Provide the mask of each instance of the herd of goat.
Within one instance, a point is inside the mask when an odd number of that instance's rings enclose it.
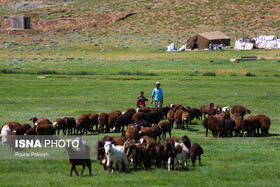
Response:
[[[175,124],[177,129],[189,130],[189,125],[193,119],[202,120],[202,115],[204,119],[201,124],[206,128],[206,137],[209,130],[212,131],[213,137],[218,136],[233,136],[233,132],[238,136],[258,136],[261,129],[261,136],[266,136],[270,127],[270,118],[264,115],[251,116],[244,120],[244,115],[252,113],[249,109],[239,105],[234,105],[231,109],[231,116],[229,107],[222,107],[211,103],[208,105],[204,105],[199,108],[184,107],[180,104],[174,104],[159,108],[140,108],[136,110],[133,108],[127,108],[124,112],[118,111],[113,111],[109,113],[104,113],[98,114],[94,113],[82,114],[78,117],[77,122],[73,117],[58,118],[52,124],[48,118],[39,118],[33,117],[30,119],[34,124],[33,128],[28,124],[22,125],[16,122],[10,122],[3,125],[1,129],[2,144],[7,143],[12,147],[9,138],[15,135],[55,135],[62,131],[63,135],[84,134],[90,132],[108,133],[112,131],[115,132],[123,132],[121,137],[112,137],[106,136],[96,144],[97,158],[106,170],[108,167],[110,172],[114,172],[117,167],[121,170],[125,168],[129,169],[129,157],[136,171],[137,167],[149,169],[153,160],[156,166],[162,168],[166,167],[166,163],[168,163],[168,170],[181,163],[185,167],[190,157],[194,166],[197,157],[200,164],[203,151],[199,144],[192,144],[187,136],[182,137],[182,143],[176,138],[171,136],[171,132]],[[71,159],[71,155],[80,154],[89,154],[89,148],[85,145],[83,149],[76,151],[70,148],[67,149],[72,166],[70,176],[73,170],[78,174],[74,165],[83,165],[83,171],[86,165],[90,168],[91,175],[91,165],[87,158],[82,160]],[[164,139],[164,144],[160,144],[160,139]],[[169,133],[169,138],[165,138],[167,133]],[[164,118],[166,120],[160,123]]]

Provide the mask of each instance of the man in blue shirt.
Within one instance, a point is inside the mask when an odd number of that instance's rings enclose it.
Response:
[[[163,101],[163,93],[161,88],[160,87],[160,82],[156,82],[156,89],[155,87],[152,93],[151,102],[152,105],[154,99],[155,102],[155,108],[157,108],[162,107]]]

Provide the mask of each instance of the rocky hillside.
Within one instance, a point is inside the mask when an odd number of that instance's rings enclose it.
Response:
[[[262,0],[189,0],[185,1],[177,0],[78,0],[23,1],[0,0],[0,29],[4,30],[9,28],[9,17],[12,15],[25,15],[30,16],[32,21],[31,25],[34,30],[48,33],[57,32],[63,33],[64,31],[79,30],[106,35],[122,34],[127,35],[144,35],[161,33],[166,35],[187,34],[194,32],[220,30],[229,33],[240,33],[244,30],[246,34],[255,35],[258,31],[258,34],[280,34],[280,1]]]

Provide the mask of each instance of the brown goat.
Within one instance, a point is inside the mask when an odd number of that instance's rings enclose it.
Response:
[[[246,108],[243,106],[238,105],[234,105],[231,110],[232,115],[234,113],[239,113],[241,115],[242,119],[244,119],[244,115],[246,114],[250,114],[252,112],[247,108]]]
[[[127,155],[131,160],[133,164],[135,172],[137,170],[137,166],[143,167],[142,166],[143,163],[144,165],[144,169],[146,170],[150,168],[151,168],[151,156],[149,152],[150,151],[146,149],[141,145],[137,145],[133,144],[128,146]]]
[[[35,128],[35,130],[38,136],[39,135],[55,135],[55,130],[52,125],[53,124],[40,124],[42,125],[37,125]]]
[[[186,123],[186,128],[188,131],[188,124],[190,123],[191,119],[190,113],[185,111],[183,111],[181,117],[182,127],[183,131]]]
[[[209,109],[214,107],[214,103],[210,103],[208,106],[204,105],[203,104],[200,108],[201,115],[202,113],[205,119],[205,114],[207,114]]]
[[[146,113],[142,112],[138,112],[132,115],[132,120],[135,122],[139,122],[137,121],[143,120],[147,121],[147,118]]]
[[[202,118],[202,114],[199,109],[195,108],[191,108],[190,111],[191,119],[193,120],[195,118],[199,120]]]
[[[198,143],[197,145],[196,143],[192,145],[190,149],[190,155],[193,165],[194,166],[195,166],[195,162],[197,157],[198,157],[199,163],[201,166],[201,154],[202,154],[204,153],[202,148]]]
[[[159,144],[158,143],[155,147],[155,153],[156,165],[158,168],[162,167],[162,163],[164,158],[163,155],[164,148],[163,145]]]
[[[147,136],[153,138],[154,138],[154,133],[151,127],[146,127],[140,126],[139,136],[140,134],[141,138],[143,136]]]
[[[173,144],[171,145],[175,145],[175,142],[179,142],[179,140],[175,137],[171,137],[165,140],[169,142]]]
[[[124,114],[119,116],[116,120],[116,122],[115,122],[113,130],[116,132],[120,132],[121,130],[124,131],[124,127],[129,125],[130,124],[134,122],[132,119],[132,117],[134,113],[132,112],[128,112]]]
[[[124,137],[114,137],[113,139],[114,145],[119,145],[123,146],[126,141],[126,138]]]
[[[81,134],[84,134],[86,132],[87,135],[87,132],[90,126],[89,114],[82,114],[78,117],[77,122],[76,130],[77,128],[77,134],[80,130]]]
[[[235,136],[239,136],[240,134],[241,129],[242,131],[242,120],[243,120],[240,114],[238,113],[233,113],[231,119],[232,120],[234,120],[236,125],[235,130]]]
[[[128,113],[126,112],[131,112],[136,113],[135,109],[133,108],[128,108],[124,110],[123,114]]]
[[[75,134],[76,124],[76,120],[72,117],[64,117],[63,120],[64,120],[68,131],[68,135],[72,134],[71,135]]]
[[[252,135],[257,136],[255,135],[259,134],[259,130],[261,127],[261,125],[260,118],[256,116],[250,116],[246,119],[244,119],[242,123],[243,135],[244,136],[248,134],[248,135]],[[256,132],[257,129],[257,134]]]
[[[69,159],[69,161],[71,165],[70,176],[69,174],[70,178],[72,175],[73,169],[78,177],[78,175],[79,175],[76,169],[76,165],[82,165],[83,167],[81,172],[81,176],[83,173],[86,165],[89,169],[89,173],[90,177],[92,175],[91,170],[90,152],[90,150],[89,146],[86,145],[85,148],[83,148],[77,151],[73,150],[73,148],[71,146],[67,147],[65,147],[65,149],[68,153]]]
[[[261,125],[261,132],[262,136],[265,136],[269,134],[269,131],[268,131],[270,127],[271,123],[271,121],[269,117],[265,115],[257,115],[258,119],[259,118]]]
[[[49,120],[48,118],[41,118],[37,119],[36,117],[33,117],[29,120],[33,122],[35,126],[42,124],[52,124]]]
[[[174,160],[176,157],[178,153],[182,153],[182,147],[180,146],[174,146],[174,144],[173,144],[167,140],[166,139],[163,145],[164,147],[163,155],[162,168],[165,167],[167,160],[168,162],[168,171],[170,171],[171,165],[173,170],[174,168]]]
[[[139,132],[137,128],[134,124],[130,124],[130,126],[129,124],[125,133],[125,135],[126,139],[130,138],[136,140],[134,141],[138,141],[140,139]]]
[[[24,126],[19,126],[12,131],[10,131],[16,134],[14,135],[25,135],[23,134],[27,131],[22,127]]]
[[[175,112],[173,110],[169,110],[167,114],[167,119],[171,125],[172,129],[173,127],[173,125],[175,121],[174,116]]]
[[[63,135],[67,135],[66,134],[67,127],[66,124],[64,120],[60,118],[58,118],[54,121],[53,126],[54,128],[57,132],[58,137],[59,135],[59,131],[61,130],[63,131]]]
[[[16,122],[9,122],[5,124],[2,126],[3,127],[4,125],[8,125],[11,131],[11,132],[18,127],[22,126],[21,125],[20,123]],[[1,131],[0,130],[0,132],[1,132]],[[2,129],[2,128],[1,128],[1,129]]]
[[[180,128],[182,124],[182,119],[181,118],[183,111],[184,110],[177,110],[174,114],[174,118],[176,125],[176,129]]]
[[[209,128],[212,132],[214,138],[215,137],[217,133],[218,137],[219,136],[224,132],[224,128],[221,122],[216,117],[212,116],[209,116],[203,120],[202,124],[206,129],[206,136],[207,138],[208,130]]]
[[[170,138],[171,136],[171,132],[172,128],[170,123],[167,121],[163,121],[165,122],[161,122],[159,126],[160,126],[162,133],[162,139],[166,139],[166,134],[168,131]]]
[[[151,108],[145,107],[143,108],[139,108],[138,112],[137,113],[141,112],[146,113],[151,112]]]
[[[34,128],[31,128],[27,130],[24,135],[37,135],[37,134]]]
[[[109,128],[107,128],[108,124],[108,118],[109,118],[108,114],[104,113],[101,113],[98,118],[99,128],[99,132],[102,132],[103,133],[105,129],[106,134],[108,132]]]
[[[160,126],[156,124],[155,124],[151,127],[154,134],[154,137],[153,137],[156,141],[158,136],[159,139],[158,142],[160,142],[161,138],[162,130]]]
[[[120,111],[113,111],[109,113],[108,114],[108,124],[106,128],[106,132],[109,132],[111,127],[112,130],[114,127],[114,125],[117,119],[120,115],[122,115]]]
[[[154,155],[155,153],[154,151],[156,150],[154,149],[157,144],[155,139],[147,136],[144,136],[140,138],[139,142],[142,144],[144,144],[145,148],[149,150],[151,155]]]
[[[218,114],[218,110],[214,108],[210,108],[207,113],[209,115],[207,116],[212,115]]]
[[[97,113],[93,113],[89,116],[89,120],[91,124],[90,126],[92,127],[92,131],[95,125],[95,129],[98,130],[98,119],[99,115]]]
[[[217,110],[217,114],[221,113],[222,111],[222,107],[219,105],[215,105],[214,108],[215,109]]]

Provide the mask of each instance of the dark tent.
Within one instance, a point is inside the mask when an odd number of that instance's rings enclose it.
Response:
[[[225,46],[230,46],[230,38],[226,35],[223,33],[219,31],[214,31],[216,32],[211,32],[201,33],[194,36],[190,38],[187,42],[187,49],[196,49],[194,48],[202,49],[209,48],[209,44],[222,44]]]

